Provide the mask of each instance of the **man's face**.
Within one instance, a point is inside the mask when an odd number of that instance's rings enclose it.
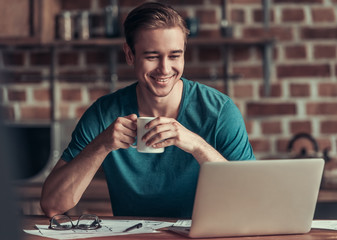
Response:
[[[134,49],[136,54],[131,56],[131,62],[134,66],[135,71],[139,82],[139,87],[143,94],[151,94],[155,97],[164,97],[169,95],[172,91],[182,75],[184,66],[184,49],[185,51],[184,35],[182,31],[179,27],[149,30],[140,30],[136,36]]]

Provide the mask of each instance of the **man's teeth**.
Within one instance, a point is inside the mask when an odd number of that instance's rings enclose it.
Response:
[[[174,76],[169,76],[171,77],[163,78],[156,78],[154,77],[155,80],[159,82],[165,82],[169,80],[169,79],[173,77]]]

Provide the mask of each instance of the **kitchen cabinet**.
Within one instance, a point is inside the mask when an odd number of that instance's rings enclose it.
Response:
[[[0,1],[0,44],[8,44],[12,45],[21,44],[36,44],[50,42],[55,38],[55,16],[60,10],[60,1],[28,0],[11,0],[9,1]]]

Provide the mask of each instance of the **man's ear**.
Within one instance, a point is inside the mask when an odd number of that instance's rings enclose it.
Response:
[[[134,63],[134,55],[131,49],[127,43],[125,43],[123,44],[123,48],[125,55],[126,61],[128,65],[133,65]]]

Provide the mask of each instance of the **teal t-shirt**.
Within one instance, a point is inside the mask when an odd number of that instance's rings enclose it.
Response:
[[[147,153],[140,153],[133,148],[115,150],[108,154],[102,165],[108,185],[113,213],[117,216],[150,216],[167,217],[190,218],[192,213],[194,199],[199,170],[199,165],[192,155],[174,146],[165,147],[164,153],[157,154]],[[177,120],[186,128],[202,137],[228,160],[251,160],[255,159],[248,137],[243,119],[237,107],[229,97],[212,88],[199,83],[183,79],[183,93]],[[90,142],[120,116],[126,116],[134,113],[138,114],[136,83],[100,98],[84,113],[72,135],[72,139],[68,147],[64,152],[61,158],[66,161],[70,161]]]

